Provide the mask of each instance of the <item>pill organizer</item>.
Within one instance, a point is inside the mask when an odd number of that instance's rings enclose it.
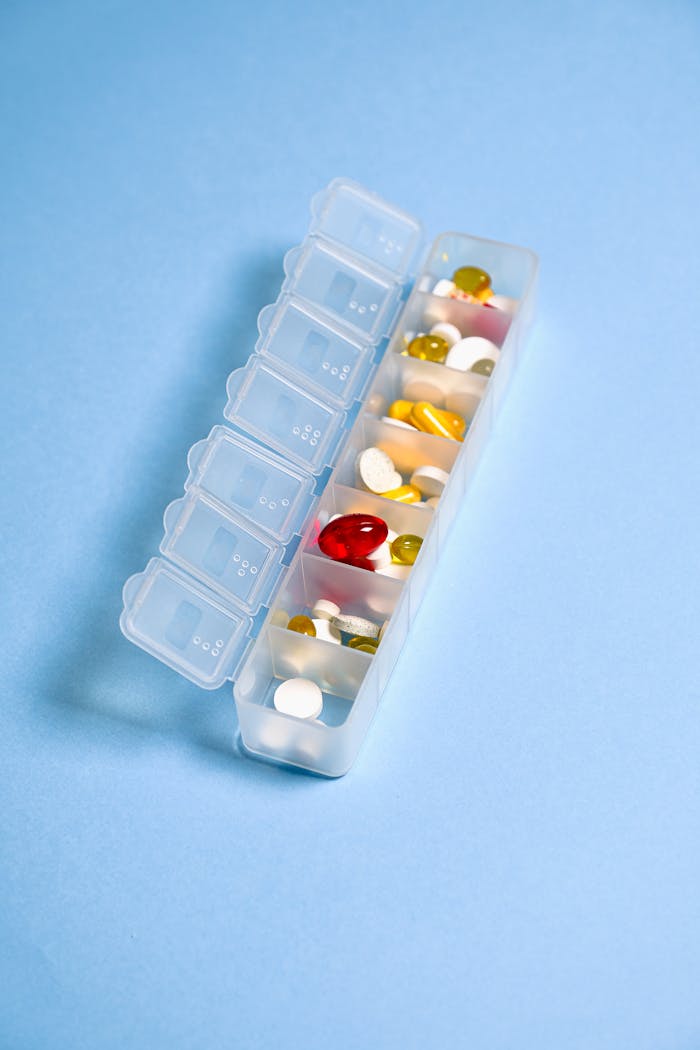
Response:
[[[420,264],[423,230],[416,219],[348,179],[336,179],[312,201],[312,220],[305,240],[284,257],[285,278],[277,301],[260,312],[258,345],[245,366],[231,373],[227,385],[226,421],[190,449],[184,495],[166,507],[160,554],[125,584],[121,628],[126,637],[205,690],[232,681],[242,743],[249,754],[329,776],[341,776],[352,765],[406,638],[520,356],[533,316],[538,259],[530,250],[458,233],[439,234]],[[382,519],[392,531],[424,539],[411,570],[387,575],[325,557],[316,540],[334,514],[369,513]],[[363,489],[355,467],[360,453],[371,446],[386,451],[404,478],[426,463],[450,476],[437,504],[404,504]],[[405,355],[409,338],[441,322],[456,325],[463,337],[483,335],[502,351],[490,377]],[[309,611],[320,598],[336,603],[344,613],[386,624],[376,654],[286,630],[288,618]],[[385,417],[391,403],[404,397],[461,414],[468,426],[463,442],[395,425]],[[491,274],[493,290],[518,302],[512,313],[433,293],[458,267],[479,266]],[[299,718],[274,707],[274,691],[289,678],[311,679],[322,691],[322,709],[316,718]]]

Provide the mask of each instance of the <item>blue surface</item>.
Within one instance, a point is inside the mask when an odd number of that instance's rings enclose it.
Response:
[[[2,194],[2,592],[0,1044],[4,1050],[223,1047],[468,1047],[477,1050],[692,1050],[700,1045],[700,720],[697,629],[700,429],[698,143],[700,12],[695,2],[381,5],[5,3],[0,14]],[[221,419],[226,375],[253,349],[257,311],[278,293],[283,252],[304,234],[311,195],[338,173],[352,176],[422,218],[431,234],[451,227],[534,247],[543,262],[538,329],[358,764],[335,783],[257,765],[232,749],[236,715],[228,692],[205,695],[119,637],[121,582],[156,550],[163,506],[181,492],[187,448]]]

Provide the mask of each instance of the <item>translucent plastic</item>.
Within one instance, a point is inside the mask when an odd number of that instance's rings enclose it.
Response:
[[[161,554],[125,584],[121,627],[128,638],[203,688],[212,689],[232,679],[243,744],[254,755],[336,777],[351,766],[406,638],[410,622],[429,583],[519,356],[533,313],[537,261],[530,251],[451,232],[436,239],[406,304],[404,298],[422,233],[418,221],[351,181],[339,179],[314,199],[308,237],[285,257],[286,278],[277,302],[260,313],[257,349],[246,366],[229,376],[225,414],[232,427],[217,426],[190,450],[185,495],[166,508]],[[420,536],[423,542],[414,566],[375,572],[329,559],[318,548],[318,533],[333,515],[360,511],[380,516],[394,532]],[[463,336],[482,335],[502,350],[490,378],[405,356],[408,340],[443,320],[457,326]],[[357,468],[357,456],[370,445],[387,452],[405,484],[417,468],[428,466],[444,471],[448,480],[436,506],[403,504],[366,490]],[[320,597],[336,603],[344,612],[385,626],[375,655],[285,629],[289,616],[310,613]],[[491,273],[494,292],[519,300],[513,314],[432,294],[436,282],[463,265],[478,265]],[[463,416],[468,427],[463,442],[399,427],[385,419],[393,400],[425,401]],[[301,720],[275,710],[273,693],[281,682],[296,675],[313,679],[323,691],[323,710],[317,719]]]

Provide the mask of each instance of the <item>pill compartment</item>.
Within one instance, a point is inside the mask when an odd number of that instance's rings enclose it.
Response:
[[[331,457],[338,441],[345,418],[341,410],[330,405],[295,383],[290,377],[272,368],[261,357],[253,357],[245,367],[232,373],[227,384],[228,400],[224,414],[231,422],[315,473],[320,472]]]
[[[358,420],[338,462],[335,477],[336,484],[357,488],[367,493],[359,478],[357,460],[362,451],[371,447],[378,447],[389,455],[405,484],[409,483],[410,477],[417,468],[426,465],[437,467],[450,475],[460,450],[461,442],[424,433],[417,430],[410,430],[368,415],[363,415]],[[380,502],[377,506],[384,512],[389,500],[378,495]]]
[[[374,360],[374,345],[333,324],[311,305],[295,297],[284,297],[278,304],[263,311],[260,318],[261,338],[257,349],[261,355],[278,360],[284,365],[295,370],[318,395],[331,399],[342,406],[350,405],[355,398],[360,396],[371,372]]]
[[[449,232],[439,236],[431,248],[420,284],[421,288],[432,288],[432,284],[441,279],[451,279],[456,269],[465,266],[476,266],[486,271],[491,276],[491,286],[494,293],[516,299],[521,304],[529,297],[534,285],[537,268],[537,258],[530,250],[496,241]]]
[[[398,400],[427,401],[439,408],[444,408],[461,415],[469,426],[501,364],[500,359],[491,379],[471,372],[462,372],[436,363],[423,361],[396,353],[387,353],[377,374],[365,402],[366,413],[382,417],[386,415],[392,402]],[[411,432],[404,428],[393,427],[402,430],[410,436]]]
[[[233,515],[204,493],[191,490],[187,496],[170,504],[164,515],[165,534],[160,546],[161,552],[172,561],[204,581],[214,590],[231,599],[244,610],[254,614],[268,596],[279,573],[283,552],[281,545],[256,530],[246,521]]]
[[[433,326],[439,323],[449,323],[458,328],[463,338],[478,336],[488,339],[500,349],[505,341],[512,322],[512,316],[504,311],[447,297],[433,295],[427,292],[416,291],[401,318],[391,342],[391,350],[401,353],[406,349],[410,339],[419,334],[427,334]]]
[[[381,270],[322,239],[312,236],[285,257],[285,270],[288,275],[284,288],[286,292],[293,288],[295,295],[316,305],[333,320],[376,342],[387,334],[396,316],[403,292],[403,284],[387,271]]]
[[[314,482],[312,477],[278,456],[223,426],[219,425],[213,428],[208,437],[193,446],[188,457],[190,472],[185,486],[186,490],[194,488],[209,494],[225,507],[239,514],[277,539],[287,541],[303,525],[314,499]]]

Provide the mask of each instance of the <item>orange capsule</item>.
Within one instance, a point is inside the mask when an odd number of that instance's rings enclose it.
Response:
[[[466,431],[466,421],[461,415],[444,409],[434,409],[454,430],[459,439],[463,438]]]
[[[438,436],[461,441],[462,437],[451,419],[429,402],[424,401],[414,404],[409,420],[421,431]]]
[[[415,486],[408,484],[379,494],[385,498],[391,499],[401,503],[411,504],[422,501],[422,495],[419,489]]]
[[[387,411],[388,417],[405,422],[409,421],[409,417],[414,404],[414,402],[406,400],[397,400],[390,405]]]

